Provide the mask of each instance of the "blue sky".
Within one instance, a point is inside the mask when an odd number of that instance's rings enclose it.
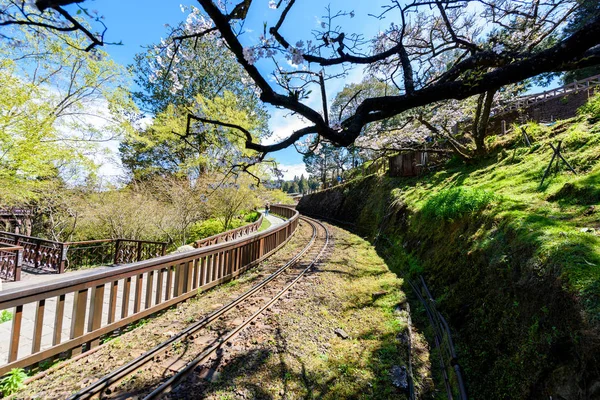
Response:
[[[104,39],[109,42],[124,42],[121,46],[111,45],[104,48],[114,60],[124,65],[131,64],[136,53],[144,50],[143,46],[155,43],[166,36],[165,24],[175,25],[186,18],[187,13],[182,12],[179,4],[199,6],[196,1],[169,2],[154,0],[141,1],[121,0],[97,0],[84,4],[91,10],[96,10],[105,17],[104,21],[109,28]],[[325,4],[330,4],[332,10],[355,11],[356,16],[350,21],[348,16],[343,22],[352,22],[352,28],[368,37],[385,28],[391,22],[387,20],[380,21],[366,15],[377,11],[378,3],[384,4],[386,0],[366,1],[342,1],[336,0],[326,3],[316,0],[304,0],[292,8],[281,31],[292,43],[310,38],[310,31],[318,26],[326,13]],[[281,10],[273,10],[268,7],[268,0],[253,1],[246,23],[246,32],[241,39],[243,44],[247,46],[257,43],[263,22],[268,22],[271,27],[280,15]],[[303,125],[299,119],[287,116],[287,112],[271,108],[270,128],[275,133],[271,141],[284,137]],[[271,154],[281,165],[283,170],[287,171],[286,178],[305,173],[302,156],[292,147]],[[329,103],[334,98],[336,93],[346,84],[361,81],[363,71],[356,69],[349,74],[347,79],[335,81],[327,84]],[[315,96],[307,100],[307,104],[320,109],[319,99]],[[258,67],[266,76],[270,71],[269,67],[259,62]]]

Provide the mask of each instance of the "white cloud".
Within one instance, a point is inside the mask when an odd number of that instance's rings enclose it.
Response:
[[[289,165],[281,164],[277,167],[283,172],[283,179],[287,181],[287,180],[291,180],[296,176],[301,177],[299,176],[304,175],[308,179],[308,174],[306,170],[306,167],[304,163],[297,164],[291,164]]]
[[[294,115],[289,115],[289,111],[276,109],[272,114],[269,123],[271,131],[273,132],[271,136],[262,140],[261,144],[268,145],[277,143],[289,136],[295,131],[309,125],[309,123]]]

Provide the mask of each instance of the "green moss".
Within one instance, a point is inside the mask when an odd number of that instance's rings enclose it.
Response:
[[[421,212],[424,217],[432,219],[451,220],[480,211],[490,203],[494,198],[493,194],[484,190],[459,187],[455,187],[449,189],[443,190],[430,197],[422,207]]]
[[[533,145],[529,148],[522,139],[520,128],[509,135],[495,139],[497,150],[486,159],[470,166],[451,160],[444,169],[424,177],[407,179],[372,176],[352,181],[343,186],[302,199],[298,208],[304,212],[319,210],[318,214],[355,224],[354,229],[377,244],[380,253],[394,270],[403,275],[425,275],[443,312],[447,315],[457,335],[457,344],[473,398],[521,399],[551,392],[556,385],[584,385],[599,379],[593,355],[599,350],[593,345],[599,338],[589,336],[600,323],[600,124],[595,124],[586,116],[546,126],[530,123],[524,127]],[[575,176],[562,162],[558,170],[553,166],[543,186],[539,184],[553,154],[549,144],[556,144],[562,140],[562,154],[577,171]]]

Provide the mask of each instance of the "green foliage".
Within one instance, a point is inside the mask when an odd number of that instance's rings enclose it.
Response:
[[[22,387],[25,380],[28,376],[22,368],[13,368],[7,375],[0,380],[0,391],[4,396],[8,396],[18,391]]]
[[[256,211],[251,211],[244,216],[244,221],[248,223],[250,223],[254,222],[258,220],[260,216],[260,213]]]
[[[588,102],[578,109],[578,114],[583,115],[589,118],[593,122],[600,121],[600,94],[597,94],[587,101]]]
[[[2,323],[13,320],[12,319],[12,314],[10,311],[6,310],[2,310],[2,311],[0,314],[0,323]]]
[[[422,215],[431,219],[452,220],[481,210],[494,200],[494,195],[484,190],[469,188],[456,187],[443,190],[429,198],[421,209]]]
[[[192,242],[221,233],[227,230],[237,228],[247,224],[247,222],[240,219],[233,219],[230,224],[228,229],[223,229],[223,222],[219,219],[215,218],[211,218],[197,223],[191,226],[190,230],[189,241]]]

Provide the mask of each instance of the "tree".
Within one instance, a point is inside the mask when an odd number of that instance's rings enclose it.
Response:
[[[572,34],[583,28],[592,21],[600,16],[600,2],[593,0],[579,0],[579,6],[570,20],[564,31],[563,36],[567,37]],[[567,71],[562,77],[562,81],[566,84],[592,76],[600,74],[600,65],[595,65],[571,71]]]
[[[175,177],[158,177],[154,179],[143,183],[138,190],[144,191],[146,197],[153,198],[164,205],[160,214],[156,216],[157,226],[168,238],[169,242],[179,246],[187,244],[190,227],[196,222],[208,217],[207,195],[208,191],[205,183],[199,180],[191,181],[187,178]]]
[[[256,190],[251,181],[244,177],[239,177],[238,179],[212,184],[214,191],[210,193],[208,203],[210,210],[210,214],[215,217],[221,219],[223,226],[223,230],[230,229],[233,218],[240,214],[241,210],[250,210],[258,205],[258,198],[256,194]]]
[[[39,198],[39,191],[57,179],[64,179],[68,174],[72,182],[82,181],[86,174],[94,170],[94,165],[90,155],[97,152],[96,144],[123,135],[129,128],[127,114],[136,108],[121,86],[126,78],[124,71],[111,61],[104,52],[84,53],[65,43],[68,38],[44,33],[33,34],[14,28],[10,34],[21,43],[10,48],[0,47],[0,181],[4,189],[0,195],[0,203],[25,205]],[[71,43],[78,43],[78,38],[72,38]]]
[[[299,193],[304,194],[308,192],[308,182],[304,176],[305,175],[301,175],[300,180],[299,178],[298,185]]]
[[[390,17],[393,21],[387,29],[368,41],[352,30],[353,12],[329,11],[320,28],[314,31],[311,39],[283,35],[294,35],[284,24],[296,1],[270,3],[280,14],[274,23],[250,29],[247,18],[250,7],[261,6],[245,0],[230,8],[226,2],[198,0],[207,16],[196,17],[187,32],[173,31],[163,48],[171,61],[184,57],[180,52],[184,41],[194,41],[206,36],[215,36],[231,51],[259,91],[261,100],[276,107],[284,108],[304,118],[309,125],[293,132],[280,142],[272,144],[259,143],[245,127],[236,127],[245,138],[245,147],[259,153],[256,160],[261,161],[266,153],[288,147],[306,135],[317,134],[337,146],[347,146],[353,143],[368,125],[394,117],[404,112],[446,100],[461,100],[477,95],[496,92],[501,88],[546,73],[569,71],[600,64],[600,17],[595,17],[587,24],[563,38],[557,39],[580,5],[574,0],[550,0],[543,2],[464,0],[441,0],[401,2],[391,1],[376,18],[381,19]],[[343,77],[347,66],[365,66],[368,73],[396,87],[399,92],[388,95],[376,95],[363,99],[353,113],[335,124],[328,114],[326,84],[328,80]],[[303,102],[312,90],[321,94],[321,104],[314,109]],[[241,34],[249,29],[263,33],[258,44],[252,43]],[[257,68],[256,63],[269,63],[273,75],[270,79]],[[222,125],[221,121],[202,118],[193,120],[198,124]],[[189,124],[185,136],[198,128]],[[168,62],[166,72],[177,62]],[[293,65],[303,66],[297,70]]]
[[[249,161],[253,152],[244,149],[244,138],[240,137],[238,130],[222,125],[196,125],[196,129],[185,134],[180,134],[194,121],[191,112],[199,119],[218,119],[226,124],[233,124],[255,132],[263,132],[264,120],[256,113],[248,110],[233,92],[225,91],[222,96],[211,99],[197,94],[189,106],[168,105],[166,109],[156,115],[152,123],[141,132],[128,136],[119,148],[122,162],[136,180],[149,180],[156,176],[177,175],[186,175],[191,178],[196,178],[206,173],[223,172],[234,165]]]

